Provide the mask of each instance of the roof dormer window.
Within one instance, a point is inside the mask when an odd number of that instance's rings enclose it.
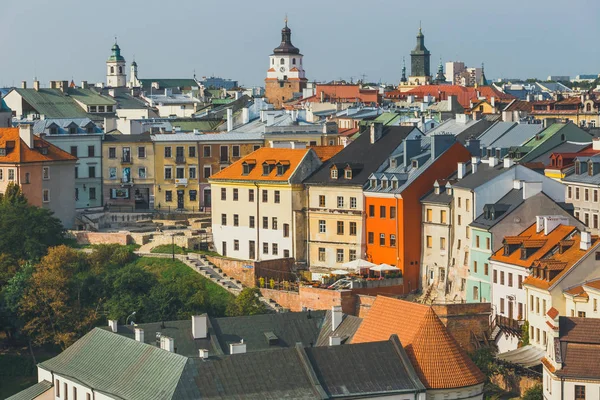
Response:
[[[270,171],[270,166],[268,164],[264,163],[262,167],[263,167],[263,174],[261,175],[265,176],[269,175]]]
[[[398,182],[397,180],[393,180],[392,183],[392,187],[393,189],[397,189],[398,187]]]
[[[333,167],[330,171],[330,175],[331,179],[338,179],[338,171],[336,167]]]
[[[593,163],[594,162],[590,161],[588,163],[588,174],[589,176],[593,176],[594,174],[594,168]]]
[[[6,156],[6,148],[0,148],[0,156]]]
[[[75,126],[71,126],[70,128],[69,126],[69,134],[76,134],[77,132],[77,128]]]
[[[377,179],[374,178],[370,180],[371,188],[375,188],[377,185]]]
[[[285,166],[281,165],[277,165],[277,176],[282,176],[285,172]]]
[[[412,160],[412,168],[418,168],[418,160]]]
[[[46,155],[48,154],[48,148],[46,147],[42,147],[39,149],[41,154]]]
[[[575,174],[579,175],[580,173],[580,163],[578,160],[575,164]]]
[[[59,132],[58,131],[57,127],[53,126],[51,128],[50,126],[49,132],[51,135],[55,135]]]
[[[349,168],[345,170],[345,179],[349,179],[348,180],[352,179],[352,170]]]

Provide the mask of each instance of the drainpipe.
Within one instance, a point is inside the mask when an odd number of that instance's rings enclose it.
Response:
[[[397,201],[395,202],[396,208],[396,220],[395,224],[396,242],[396,253],[397,263],[396,261],[397,266],[399,266],[400,254],[400,247],[398,230],[399,212],[399,198],[397,194],[394,194],[394,199]],[[403,292],[405,292],[404,276],[404,272],[403,275]],[[420,264],[419,267],[420,269]],[[420,276],[420,271],[419,274]]]
[[[561,377],[561,400],[564,400],[564,377]]]
[[[256,216],[255,223],[256,231],[255,256],[253,261],[259,261],[259,259],[258,255],[262,253],[259,252],[260,248],[260,228],[261,224],[259,212],[259,203],[261,200],[258,183],[254,182],[256,189],[255,202],[256,200]]]
[[[309,197],[310,186],[306,186],[306,240],[306,244],[305,255],[307,264],[310,268],[309,246],[310,240],[310,195]]]

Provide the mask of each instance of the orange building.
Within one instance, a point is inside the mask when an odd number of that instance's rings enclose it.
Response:
[[[436,135],[429,137],[416,137],[404,140],[402,147],[391,155],[387,168],[382,171],[371,174],[365,193],[366,227],[367,236],[366,253],[367,260],[378,264],[385,263],[400,268],[404,278],[404,291],[409,292],[419,287],[421,247],[421,227],[422,217],[420,200],[429,190],[436,179],[445,178],[455,172],[457,163],[467,161],[470,157],[469,151],[455,139],[454,135]]]

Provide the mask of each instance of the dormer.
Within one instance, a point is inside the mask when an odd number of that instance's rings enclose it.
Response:
[[[381,183],[382,189],[387,189],[389,185],[389,181],[387,177],[384,174],[381,179]]]
[[[370,188],[371,189],[375,189],[378,185],[378,181],[377,177],[373,174],[371,174],[369,178]]]
[[[411,165],[413,169],[417,169],[419,167],[419,163],[418,160],[412,160]]]
[[[47,128],[48,132],[48,134],[53,135],[55,135],[59,133],[59,127],[56,123],[52,122]]]
[[[90,134],[95,132],[95,124],[91,121],[90,120],[87,124],[82,127],[83,128],[85,129],[86,133]]]
[[[353,173],[352,169],[350,165],[347,165],[344,169],[344,179],[351,180],[353,177]]]
[[[438,195],[442,192],[441,191],[438,181],[435,181],[434,184],[434,192],[437,196]]]
[[[78,132],[78,125],[74,122],[72,122],[65,127],[65,128],[68,134],[77,134]]]
[[[269,175],[274,168],[276,164],[275,160],[267,160],[262,163],[263,171],[262,175],[265,176]]]
[[[391,180],[391,183],[392,189],[398,189],[399,184],[398,179],[396,176],[393,176]]]
[[[594,162],[593,158],[590,158],[587,163],[587,171],[589,176],[593,176],[600,172],[600,165],[598,162]]]
[[[330,178],[333,179],[338,179],[338,169],[336,165],[334,163],[330,168]]]
[[[524,239],[518,236],[506,236],[503,241],[504,249],[503,255],[505,256],[509,256],[511,254],[521,246],[523,240]]]
[[[248,175],[254,168],[256,164],[256,160],[254,159],[248,159],[250,160],[246,160],[242,163],[243,169],[243,175]]]
[[[288,160],[282,160],[278,162],[276,167],[277,169],[277,176],[281,176],[285,174],[285,172],[289,169],[290,163]]]

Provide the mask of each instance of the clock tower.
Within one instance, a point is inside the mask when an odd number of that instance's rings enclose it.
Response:
[[[416,46],[414,50],[411,53],[411,75],[409,79],[409,84],[418,85],[428,84],[431,82],[430,65],[430,53],[424,44],[424,36],[420,26],[419,28]]]
[[[287,27],[287,17],[285,20],[285,26],[282,30],[282,37],[280,45],[274,49],[269,58],[269,67],[265,81],[265,96],[268,102],[272,104],[276,108],[281,108],[283,103],[294,98],[296,93],[301,93],[306,86],[307,81],[303,67],[303,56],[297,48],[291,43],[291,30]]]

